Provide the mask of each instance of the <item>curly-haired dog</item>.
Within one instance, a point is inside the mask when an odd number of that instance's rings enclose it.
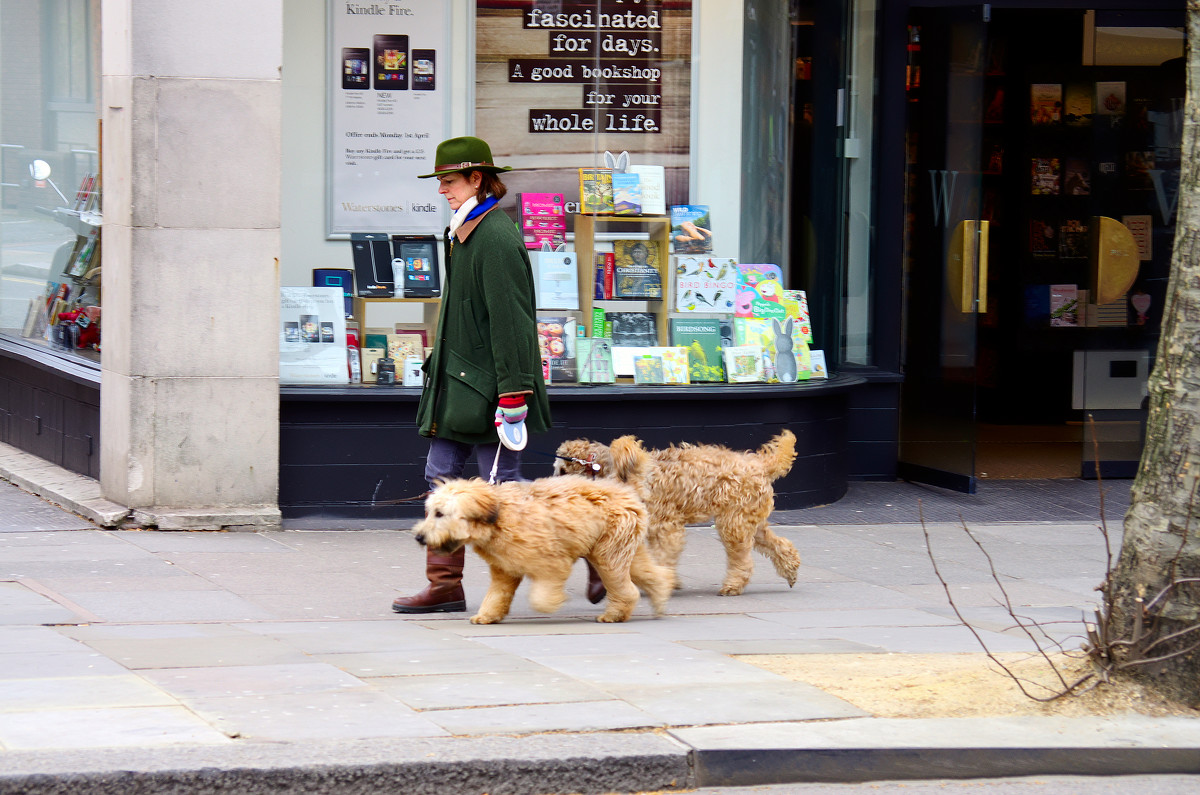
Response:
[[[657,564],[645,545],[647,518],[645,507],[633,488],[616,481],[573,477],[489,484],[479,479],[445,481],[430,493],[425,502],[425,517],[413,527],[418,541],[438,553],[449,554],[469,543],[490,567],[490,585],[472,624],[499,623],[508,613],[516,590],[524,577],[531,579],[530,604],[537,611],[552,614],[566,601],[564,587],[573,565],[581,556],[591,562],[600,575],[609,597],[606,611],[596,619],[601,622],[623,622],[629,618],[639,598],[638,586],[648,594],[656,614],[661,614],[672,589],[672,572]]]
[[[769,530],[767,520],[774,507],[772,483],[789,472],[796,456],[794,434],[786,429],[755,452],[734,451],[722,446],[685,444],[647,452],[635,436],[621,436],[608,446],[584,439],[566,441],[558,447],[554,471],[560,474],[590,473],[635,484],[649,511],[648,544],[658,561],[674,571],[685,544],[685,524],[713,520],[726,552],[727,568],[720,595],[741,595],[753,572],[752,548],[766,556],[790,586],[794,585],[801,559],[793,544]]]

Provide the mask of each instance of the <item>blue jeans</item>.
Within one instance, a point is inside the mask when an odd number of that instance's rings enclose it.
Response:
[[[496,443],[475,446],[435,437],[430,440],[425,471],[425,476],[430,489],[434,488],[435,480],[462,478],[470,455],[474,451],[480,477],[485,480],[489,480],[498,448],[500,452],[496,470],[496,483],[523,479],[520,472],[520,452],[511,450]]]

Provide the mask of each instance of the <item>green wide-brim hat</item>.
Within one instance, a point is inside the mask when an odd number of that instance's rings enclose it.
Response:
[[[418,175],[418,178],[436,177],[457,172],[476,170],[494,173],[510,171],[511,167],[494,165],[490,146],[480,138],[468,136],[447,139],[438,145],[435,156],[435,170],[431,173]]]

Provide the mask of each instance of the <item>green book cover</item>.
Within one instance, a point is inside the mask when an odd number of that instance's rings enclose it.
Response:
[[[669,318],[670,342],[672,346],[685,347],[688,351],[690,381],[695,382],[723,382],[725,378],[722,351],[720,320],[716,318]]]

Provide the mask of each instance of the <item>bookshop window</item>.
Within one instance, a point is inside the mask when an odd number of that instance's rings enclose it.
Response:
[[[99,0],[42,0],[38,2],[4,2],[0,11],[0,286],[0,332],[67,354],[98,360],[99,296],[99,171],[97,121]]]
[[[516,217],[515,200],[519,193],[552,193],[567,196],[566,214],[578,212],[579,168],[614,166],[627,172],[631,167],[652,167],[664,172],[665,206],[696,203],[689,201],[692,69],[692,2],[655,0],[632,3],[596,0],[571,4],[505,0],[475,0],[475,134],[489,142],[494,157],[519,169],[503,177],[509,193],[500,205]]]

